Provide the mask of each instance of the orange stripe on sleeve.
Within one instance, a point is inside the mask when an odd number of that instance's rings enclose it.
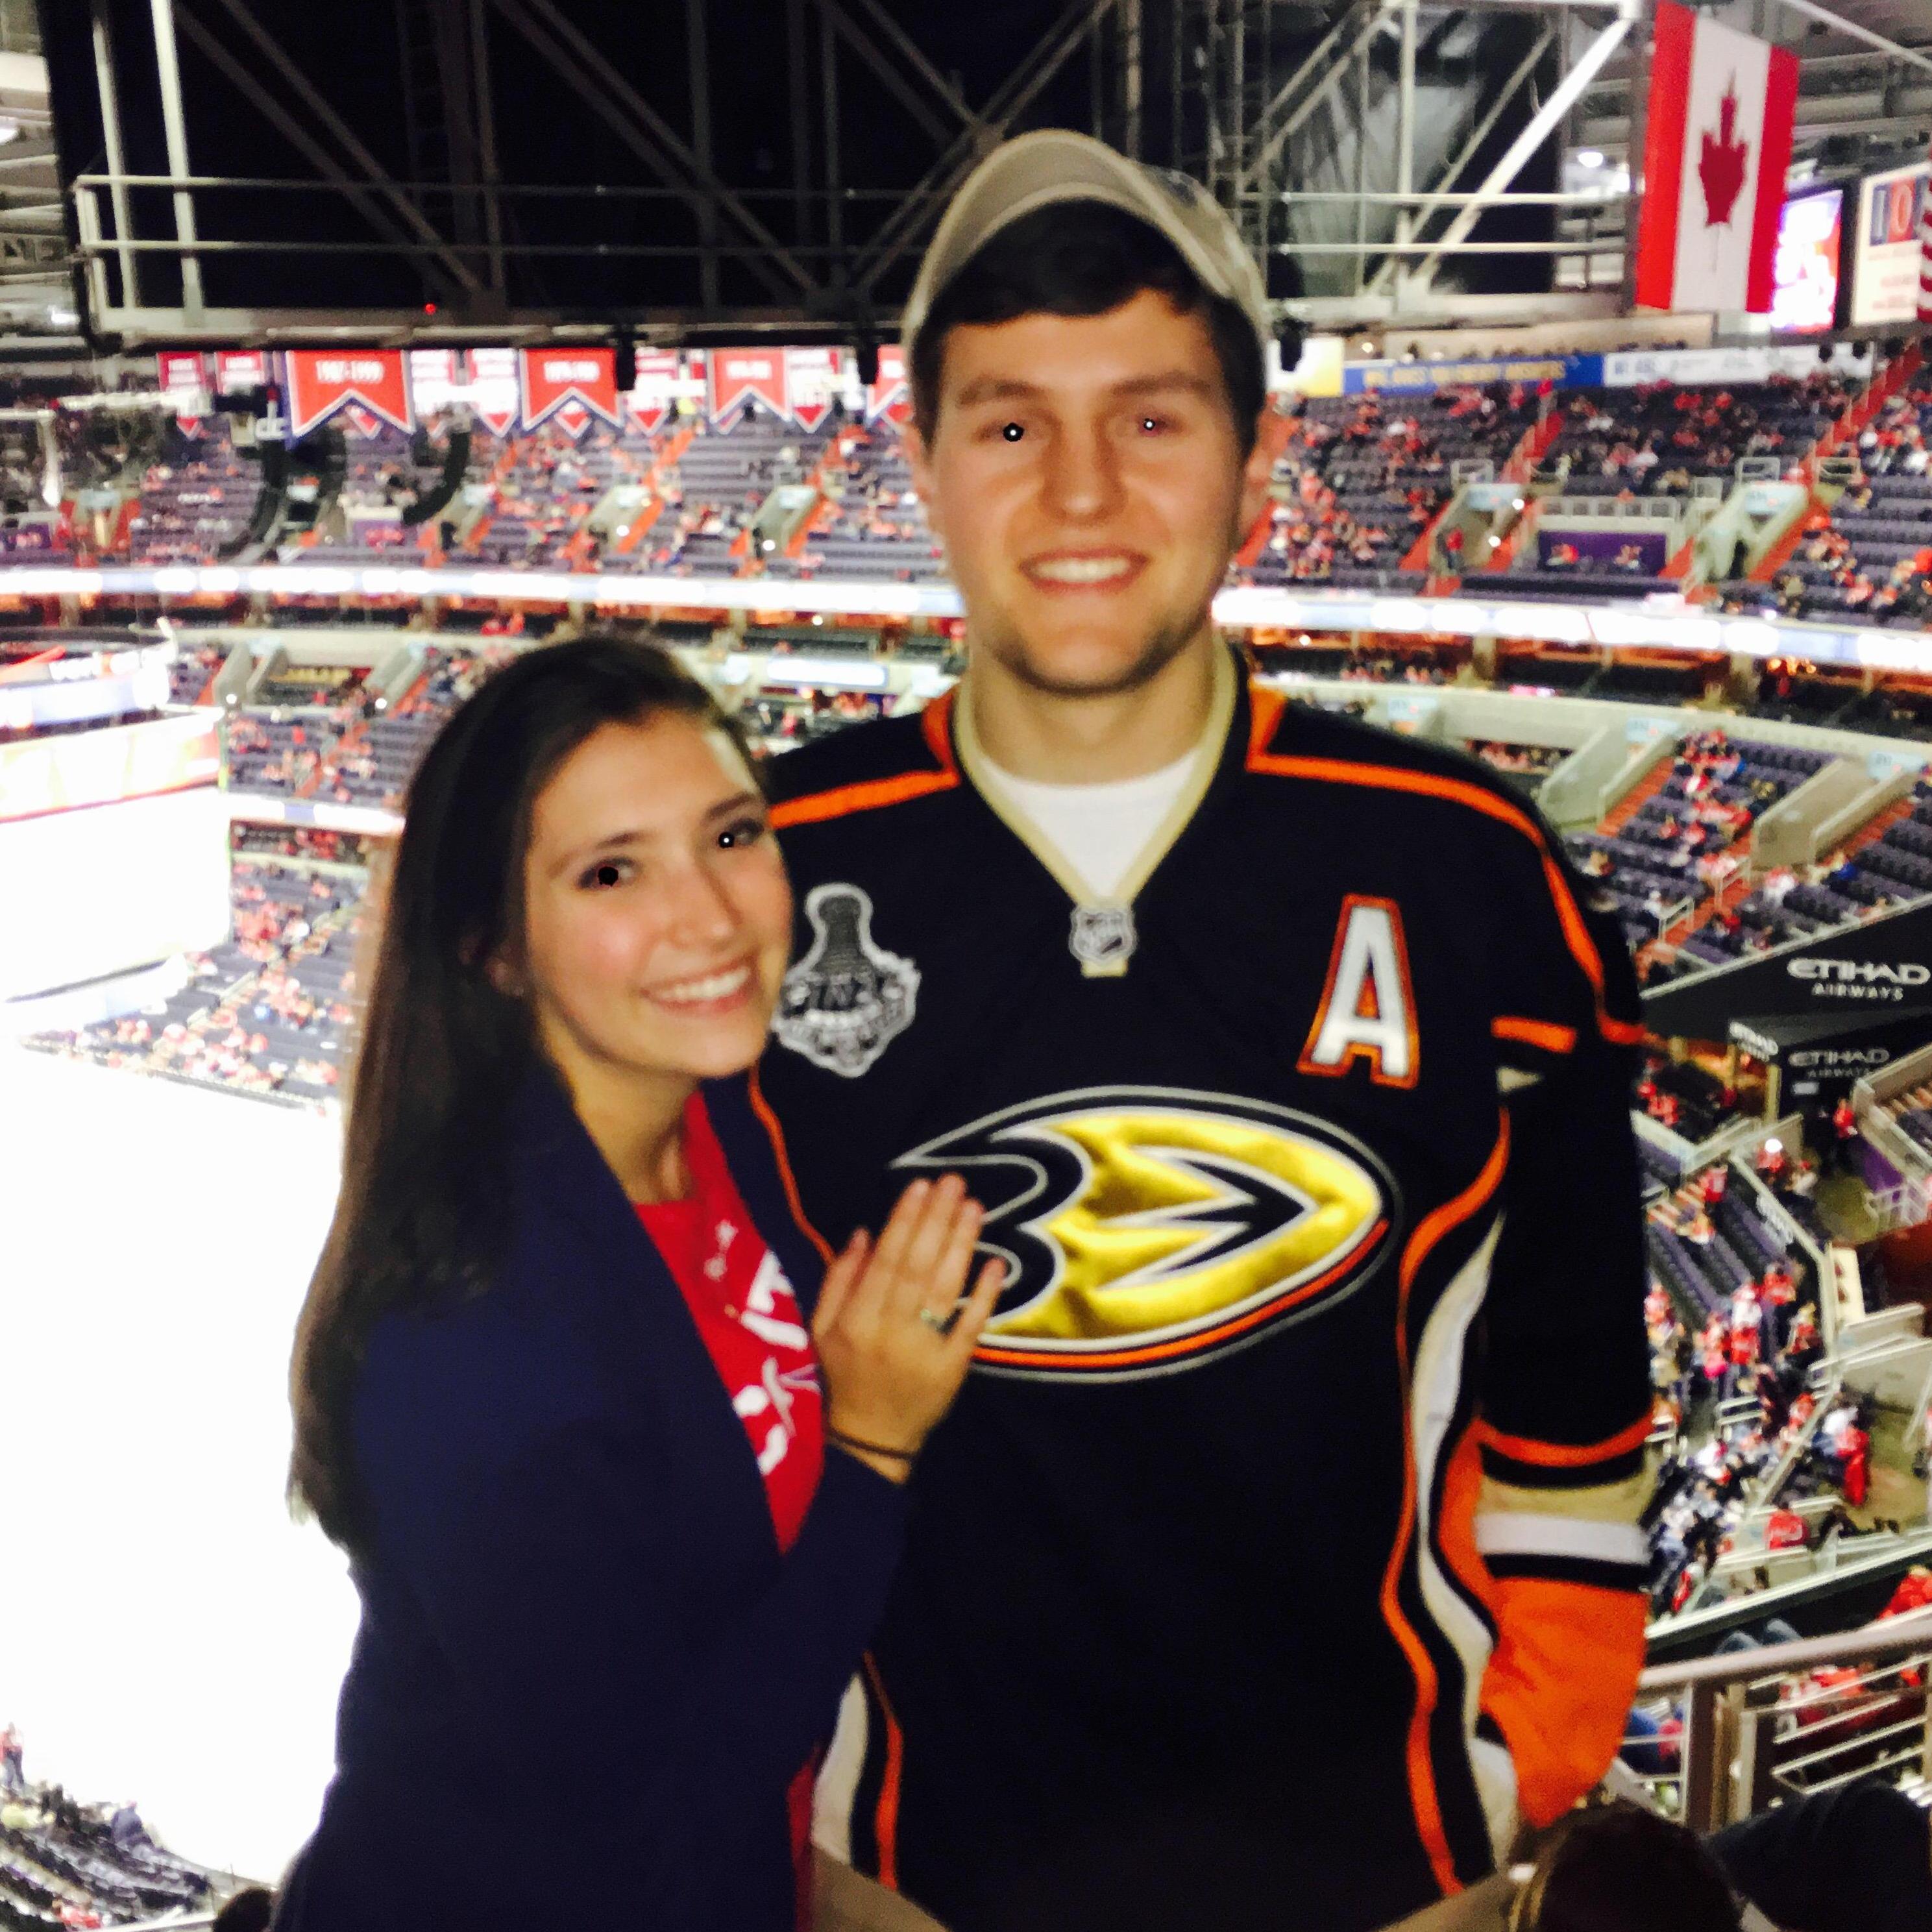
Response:
[[[868,1652],[863,1658],[863,1667],[878,1703],[884,1723],[886,1754],[880,1790],[875,1811],[874,1824],[878,1857],[878,1882],[893,1892],[898,1889],[896,1859],[896,1827],[900,1800],[904,1746],[903,1734],[887,1697],[874,1659]]]
[[[1516,1460],[1540,1468],[1576,1468],[1628,1454],[1646,1443],[1654,1424],[1652,1415],[1648,1412],[1616,1434],[1598,1443],[1576,1445],[1555,1444],[1505,1433],[1485,1421],[1478,1420],[1474,1432],[1479,1442]]]
[[[788,1202],[795,1221],[818,1251],[823,1262],[829,1266],[835,1258],[832,1249],[805,1214],[782,1128],[762,1090],[755,1066],[748,1076],[748,1090],[752,1106],[770,1138]]]
[[[1499,1040],[1517,1041],[1556,1053],[1568,1053],[1574,1049],[1577,1035],[1574,1028],[1523,1017],[1504,1016],[1492,1020],[1490,1029],[1493,1036]]]
[[[1379,1596],[1383,1615],[1408,1661],[1418,1688],[1407,1743],[1406,1759],[1412,1800],[1420,1836],[1438,1882],[1446,1896],[1463,1888],[1454,1868],[1437,1793],[1428,1742],[1429,1726],[1440,1690],[1434,1662],[1401,1609],[1397,1588],[1411,1538],[1415,1531],[1418,1499],[1407,1322],[1410,1289],[1428,1255],[1449,1232],[1478,1213],[1499,1187],[1507,1164],[1510,1134],[1507,1115],[1502,1118],[1498,1138],[1481,1171],[1463,1191],[1426,1216],[1411,1238],[1400,1262],[1396,1337],[1403,1412],[1404,1490],[1401,1515]]]
[[[1483,1684],[1483,1703],[1502,1731],[1517,1773],[1519,1807],[1526,1821],[1540,1829],[1562,1816],[1600,1779],[1619,1748],[1645,1657],[1646,1602],[1643,1594],[1526,1576],[1503,1579],[1492,1584],[1498,1639]]]

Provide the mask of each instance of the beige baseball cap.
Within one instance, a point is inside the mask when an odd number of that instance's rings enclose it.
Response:
[[[1070,130],[1049,129],[1024,134],[998,146],[974,170],[949,205],[933,236],[902,314],[900,341],[908,356],[934,301],[952,279],[1001,229],[1038,208],[1061,202],[1094,202],[1114,206],[1143,220],[1170,241],[1207,290],[1237,304],[1253,326],[1266,368],[1272,332],[1263,274],[1227,214],[1199,184],[1184,174],[1136,162],[1093,137]]]

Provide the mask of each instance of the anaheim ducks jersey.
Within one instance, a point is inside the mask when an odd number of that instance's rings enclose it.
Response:
[[[873,1651],[846,1697],[819,1784],[820,1842],[962,1931],[1187,1923],[1191,1928],[1376,1925],[1489,1872],[1516,1819],[1554,1816],[1600,1774],[1620,1738],[1643,1642],[1642,1460],[1649,1402],[1638,1184],[1627,1107],[1637,1003],[1628,956],[1538,816],[1477,763],[1250,687],[1232,654],[1193,781],[1134,877],[1102,898],[1010,804],[976,751],[963,698],[836,736],[776,761],[776,816],[800,902],[799,944],[759,1082],[786,1142],[802,1216],[831,1247],[882,1220],[910,1178],[959,1172],[987,1208],[983,1249],[1006,1259],[1009,1285],[960,1398],[920,1459],[903,1570]]]

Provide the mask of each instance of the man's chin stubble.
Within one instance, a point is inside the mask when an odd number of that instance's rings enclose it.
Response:
[[[1010,628],[983,634],[975,642],[1018,681],[1040,695],[1064,699],[1100,698],[1130,694],[1151,683],[1177,658],[1183,655],[1211,621],[1205,609],[1190,616],[1161,625],[1148,636],[1132,661],[1117,671],[1095,678],[1072,680],[1056,677],[1042,665],[1022,635]]]

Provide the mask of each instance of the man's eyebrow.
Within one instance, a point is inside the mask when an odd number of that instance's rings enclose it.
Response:
[[[1172,370],[1126,378],[1108,386],[1108,394],[1124,398],[1179,392],[1210,398],[1217,392],[1215,383],[1185,370]],[[968,382],[957,397],[955,406],[968,407],[991,402],[1036,398],[1046,393],[1040,386],[1016,377],[988,375]]]

